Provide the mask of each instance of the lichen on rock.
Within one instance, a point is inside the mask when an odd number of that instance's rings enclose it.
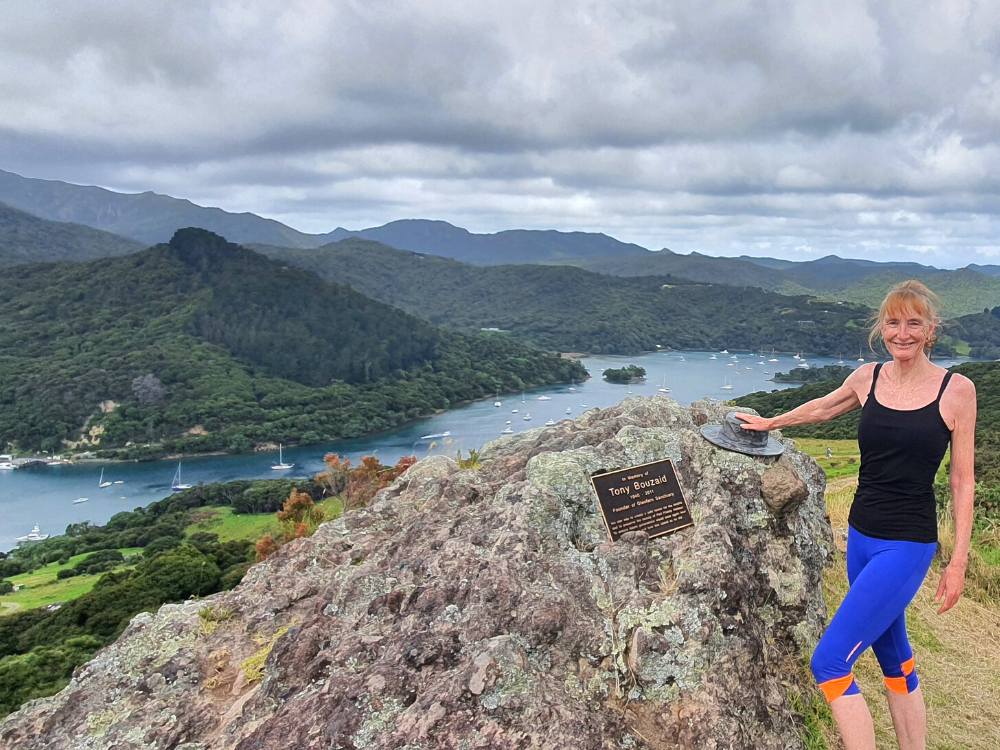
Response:
[[[722,418],[726,407],[706,401],[684,407],[665,397],[635,398],[551,427],[502,438],[483,447],[475,471],[440,455],[420,461],[364,508],[352,511],[252,568],[237,589],[137,616],[121,637],[78,671],[60,694],[28,704],[0,724],[0,746],[27,750],[160,748],[251,750],[274,748],[553,748],[650,750],[664,748],[800,748],[800,723],[783,698],[799,676],[788,671],[821,630],[825,610],[819,578],[833,545],[824,512],[822,471],[790,444],[782,458],[756,458],[721,450],[701,438],[698,425]],[[590,480],[594,473],[671,458],[696,524],[655,540],[638,531],[609,542]],[[204,628],[205,606],[228,615],[218,627]],[[260,682],[247,678],[238,665],[258,667]]]

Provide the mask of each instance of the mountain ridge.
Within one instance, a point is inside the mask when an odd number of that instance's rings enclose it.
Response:
[[[72,221],[153,244],[167,240],[179,227],[200,226],[241,244],[284,246],[295,249],[314,248],[349,237],[367,238],[400,249],[450,257],[479,266],[524,263],[571,265],[614,276],[671,276],[695,281],[757,287],[787,295],[807,294],[875,306],[891,283],[914,276],[940,286],[947,315],[963,315],[993,306],[1000,295],[1000,266],[968,266],[964,275],[954,276],[963,269],[943,270],[911,262],[881,262],[830,255],[812,261],[781,261],[773,258],[717,257],[695,252],[684,255],[667,250],[654,251],[598,233],[513,229],[479,235],[441,220],[403,219],[356,231],[340,227],[324,234],[308,234],[249,212],[239,214],[200,206],[190,201],[150,192],[123,194],[97,187],[24,177],[0,170],[0,200],[47,220]],[[860,293],[853,285],[865,287]]]
[[[603,275],[578,267],[531,264],[480,267],[428,254],[400,250],[366,240],[353,238],[310,250],[254,246],[274,258],[306,268],[320,276],[349,284],[366,295],[396,306],[437,325],[448,325],[463,331],[497,327],[536,345],[553,350],[613,354],[634,354],[659,348],[696,349],[744,348],[835,354],[857,350],[863,340],[862,326],[870,310],[847,304],[823,303],[803,296],[785,297],[753,287],[741,289],[719,285],[708,285],[665,276],[626,278]]]
[[[143,245],[135,241],[81,224],[46,220],[0,202],[0,264],[9,266],[35,262],[82,261],[102,257],[123,255],[141,250]]]

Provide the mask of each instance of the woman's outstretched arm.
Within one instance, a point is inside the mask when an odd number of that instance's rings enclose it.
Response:
[[[841,386],[825,396],[811,400],[783,414],[770,418],[766,418],[748,414],[736,415],[744,422],[743,429],[763,431],[798,425],[825,422],[859,407],[861,404],[857,394],[870,382],[873,363],[861,367],[851,373]]]

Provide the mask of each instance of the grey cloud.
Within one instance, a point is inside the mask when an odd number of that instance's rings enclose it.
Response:
[[[865,254],[892,253],[986,261],[996,249],[1000,114],[1000,6],[991,3],[845,2],[790,0],[763,3],[627,2],[469,4],[457,1],[243,3],[4,3],[0,47],[0,167],[28,174],[136,191],[151,189],[234,210],[251,210],[311,231],[378,224],[403,216],[445,218],[483,232],[518,226],[606,231],[640,244],[737,254],[759,246],[792,256],[864,248]]]

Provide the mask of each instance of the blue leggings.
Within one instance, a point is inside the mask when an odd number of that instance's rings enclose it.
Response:
[[[895,693],[912,693],[918,685],[912,650],[906,635],[905,610],[923,582],[937,547],[936,543],[926,543],[880,539],[867,536],[850,526],[847,545],[847,570],[850,588],[819,642],[811,660],[812,673],[829,702],[841,696],[859,693],[851,670],[859,655],[871,646],[883,671],[887,688]]]

